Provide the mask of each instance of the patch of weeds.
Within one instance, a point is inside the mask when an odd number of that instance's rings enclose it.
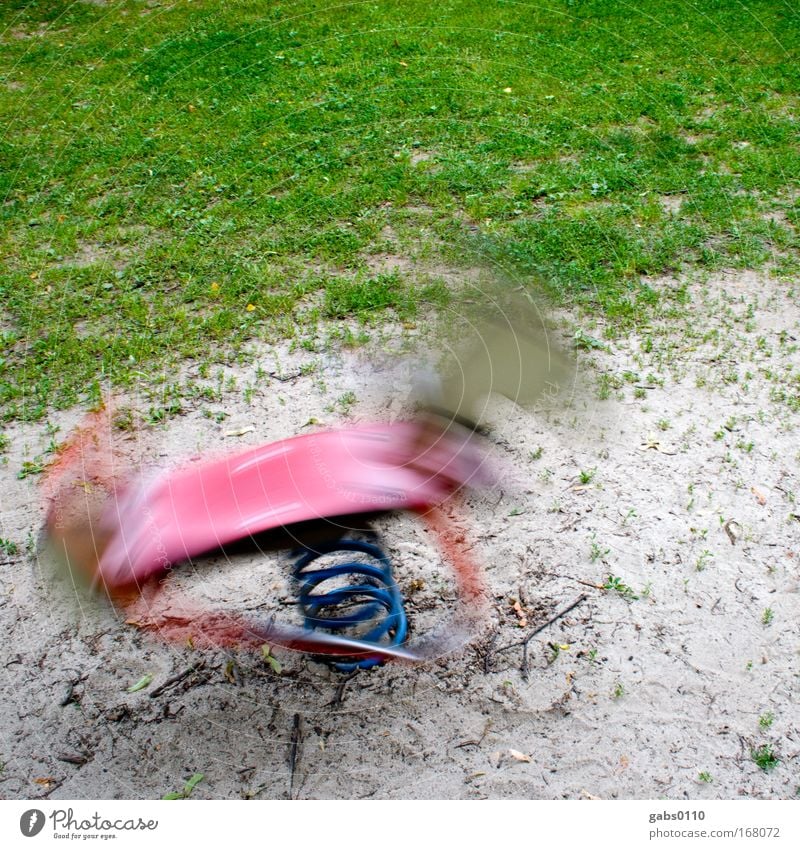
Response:
[[[195,788],[204,778],[204,774],[199,773],[195,773],[185,783],[181,791],[167,793],[162,798],[162,800],[177,800],[188,799]]]
[[[17,544],[10,540],[0,537],[0,551],[9,556],[13,556],[17,554],[19,550]]]
[[[529,452],[528,457],[529,461],[534,461],[538,460],[542,457],[543,453],[543,447],[539,446],[534,450]]]
[[[601,350],[608,351],[609,349],[607,345],[601,341],[584,332],[580,327],[574,334],[573,341],[575,348],[579,350]]]
[[[596,469],[592,469],[588,470],[581,470],[579,473],[579,480],[582,485],[587,485],[592,482],[594,478],[596,473]]]
[[[774,619],[774,612],[771,607],[768,607],[763,611],[761,619],[762,623],[766,626],[770,625]]]
[[[615,700],[622,698],[626,693],[623,683],[617,682],[612,693],[612,698]]]
[[[652,582],[648,581],[643,588],[640,594],[642,598],[649,598],[652,594]]]
[[[5,433],[0,433],[0,454],[5,453],[9,445],[9,439]]]
[[[346,326],[342,328],[334,328],[328,335],[328,342],[337,342],[343,347],[349,349],[353,349],[361,347],[369,342],[371,336],[366,331],[362,329],[355,331],[351,328]]]
[[[157,424],[165,421],[172,417],[179,415],[183,412],[183,408],[180,402],[176,401],[161,407],[151,407],[148,412],[148,416],[147,420],[149,424]]]
[[[637,512],[634,508],[630,508],[627,512],[622,521],[622,525],[625,526],[632,518],[636,518],[638,516]]]
[[[25,479],[30,476],[41,474],[45,469],[45,465],[41,460],[41,458],[36,458],[32,461],[24,461],[20,470],[17,474],[17,478],[21,480]]]
[[[771,744],[765,744],[750,751],[752,759],[760,769],[766,772],[775,768],[779,764],[779,759],[775,754]]]
[[[634,590],[619,577],[608,575],[606,582],[602,585],[602,589],[609,591],[613,591],[617,593],[627,600],[638,600],[639,596],[635,594]]]
[[[657,423],[657,427],[662,431],[666,431],[671,427],[671,423],[666,419],[660,419]]]
[[[711,559],[713,559],[713,555],[708,549],[704,549],[698,557],[695,565],[697,571],[703,571],[706,567]]]
[[[634,390],[634,398],[639,399],[643,399],[647,397],[647,391],[642,387],[636,387]]]
[[[698,774],[698,780],[705,783],[709,784],[713,782],[712,776],[708,771],[703,771]]]
[[[403,281],[398,272],[387,273],[364,279],[335,278],[327,282],[325,289],[324,314],[330,318],[343,318],[349,315],[355,315],[365,320],[374,317],[375,313],[391,308],[402,318],[414,316],[422,304],[442,306],[448,301],[448,292],[444,285],[432,283],[421,286],[409,286]]]
[[[774,714],[771,712],[766,712],[759,717],[759,726],[763,729],[769,729],[772,725],[774,721]]]
[[[349,414],[352,408],[357,403],[357,396],[353,391],[349,391],[342,394],[329,409],[332,413],[337,407],[345,416]]]
[[[623,385],[623,379],[619,376],[607,372],[603,372],[598,375],[597,382],[597,394],[599,400],[607,400],[611,395],[612,390],[619,390]]]
[[[590,552],[590,561],[593,563],[603,558],[610,553],[610,549],[600,547],[593,533],[592,538]]]

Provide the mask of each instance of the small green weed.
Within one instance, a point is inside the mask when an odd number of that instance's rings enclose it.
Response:
[[[601,559],[610,553],[610,549],[601,547],[593,535],[591,543],[590,556],[590,561],[595,562],[600,559]]]
[[[17,478],[21,480],[31,476],[40,474],[45,470],[45,465],[39,457],[31,461],[24,461],[20,470],[17,474]]]
[[[763,729],[767,729],[771,727],[774,721],[774,714],[771,712],[766,712],[759,717],[759,726]]]
[[[282,672],[282,665],[278,659],[271,653],[271,647],[267,644],[261,645],[261,652],[262,658],[270,667],[276,675],[280,675]]]
[[[765,772],[773,769],[779,764],[779,758],[775,755],[772,745],[765,744],[751,750],[751,756],[756,765]]]
[[[601,341],[583,331],[580,327],[574,334],[573,339],[575,348],[581,350],[608,350],[608,346]]]
[[[699,556],[696,561],[696,571],[703,571],[713,557],[712,552],[707,549],[704,549]]]
[[[204,775],[200,773],[195,773],[187,780],[181,791],[167,793],[162,798],[162,800],[177,800],[188,799],[191,794],[197,785],[204,779]]]
[[[602,585],[602,589],[616,592],[624,598],[628,600],[638,600],[639,596],[635,594],[634,590],[619,577],[608,575],[606,582]]]
[[[19,550],[17,544],[10,540],[4,538],[0,538],[0,551],[9,556],[13,556],[17,554]]]

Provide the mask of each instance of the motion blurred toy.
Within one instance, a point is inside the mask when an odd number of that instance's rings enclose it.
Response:
[[[122,607],[136,609],[136,602],[147,599],[142,620],[140,603],[136,622],[175,640],[200,633],[206,642],[227,645],[278,645],[335,658],[342,667],[367,666],[386,660],[420,661],[451,650],[466,639],[463,627],[435,638],[406,645],[407,619],[388,558],[373,539],[347,539],[347,530],[369,531],[368,520],[390,511],[411,510],[426,520],[456,572],[463,605],[480,608],[481,588],[477,570],[459,543],[450,515],[438,506],[479,474],[484,457],[474,434],[465,427],[424,416],[424,420],[364,426],[300,436],[221,457],[115,483],[94,519],[75,507],[73,480],[57,488],[46,523],[49,537],[73,570],[78,570]],[[174,565],[247,541],[262,549],[289,548],[298,550],[295,571],[306,628],[298,629],[272,622],[242,621],[230,615],[196,610],[176,618],[158,609],[158,583]],[[320,560],[345,553],[347,561],[320,566]]]
[[[443,380],[430,372],[424,383],[422,410],[408,420],[313,433],[227,455],[145,474],[95,475],[105,498],[92,507],[84,489],[93,485],[86,454],[100,455],[100,465],[108,466],[109,449],[102,450],[101,417],[96,416],[68,445],[58,472],[51,476],[47,534],[73,573],[80,573],[127,612],[129,621],[169,639],[209,646],[282,646],[326,657],[343,670],[371,666],[387,660],[422,662],[456,650],[473,637],[486,610],[481,577],[470,556],[465,532],[455,513],[461,488],[487,482],[486,455],[477,426],[481,399],[493,390],[519,401],[532,400],[543,385],[542,374],[554,375],[552,355],[540,337],[494,324],[481,333],[480,344],[457,359],[457,367]],[[294,549],[296,558],[294,569],[304,627],[246,618],[229,612],[200,610],[165,593],[167,574],[174,566],[216,551],[230,552],[245,543],[264,549]],[[379,515],[410,510],[426,522],[455,575],[460,607],[452,621],[429,636],[410,638],[404,604],[387,555],[381,549],[369,523]]]

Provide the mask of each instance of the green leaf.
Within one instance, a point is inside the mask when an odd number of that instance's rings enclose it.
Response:
[[[162,800],[176,800],[187,799],[195,788],[204,778],[204,774],[200,773],[195,773],[186,782],[181,792],[171,792],[162,796]]]
[[[267,662],[275,673],[275,674],[280,675],[282,671],[282,664],[271,654],[271,650],[268,644],[261,645],[262,658]]]
[[[152,682],[153,678],[153,674],[147,674],[138,681],[126,690],[129,693],[133,693],[143,689],[147,687]]]
[[[204,774],[199,773],[195,773],[186,783],[183,790],[184,796],[188,797],[196,786],[204,779]]]

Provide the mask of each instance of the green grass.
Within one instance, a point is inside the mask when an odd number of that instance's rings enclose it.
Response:
[[[104,5],[57,0],[9,0],[0,7],[0,115],[0,225],[0,408],[6,418],[40,418],[49,407],[96,399],[105,385],[166,379],[183,357],[215,363],[250,338],[301,334],[320,320],[404,318],[447,301],[441,281],[419,285],[411,271],[375,272],[386,254],[457,265],[497,264],[525,281],[539,280],[558,301],[605,314],[619,327],[637,320],[664,295],[652,280],[684,269],[755,266],[772,259],[784,274],[798,271],[797,92],[800,86],[800,14],[789,5],[765,0],[686,2],[682,0],[507,2],[357,2],[325,8],[305,0],[280,5],[248,0],[170,4],[129,0]]]
[[[8,556],[15,556],[19,551],[17,544],[10,540],[0,537],[0,552]]]
[[[758,767],[764,771],[769,771],[775,768],[780,761],[774,752],[772,745],[765,744],[751,750],[751,757]]]

